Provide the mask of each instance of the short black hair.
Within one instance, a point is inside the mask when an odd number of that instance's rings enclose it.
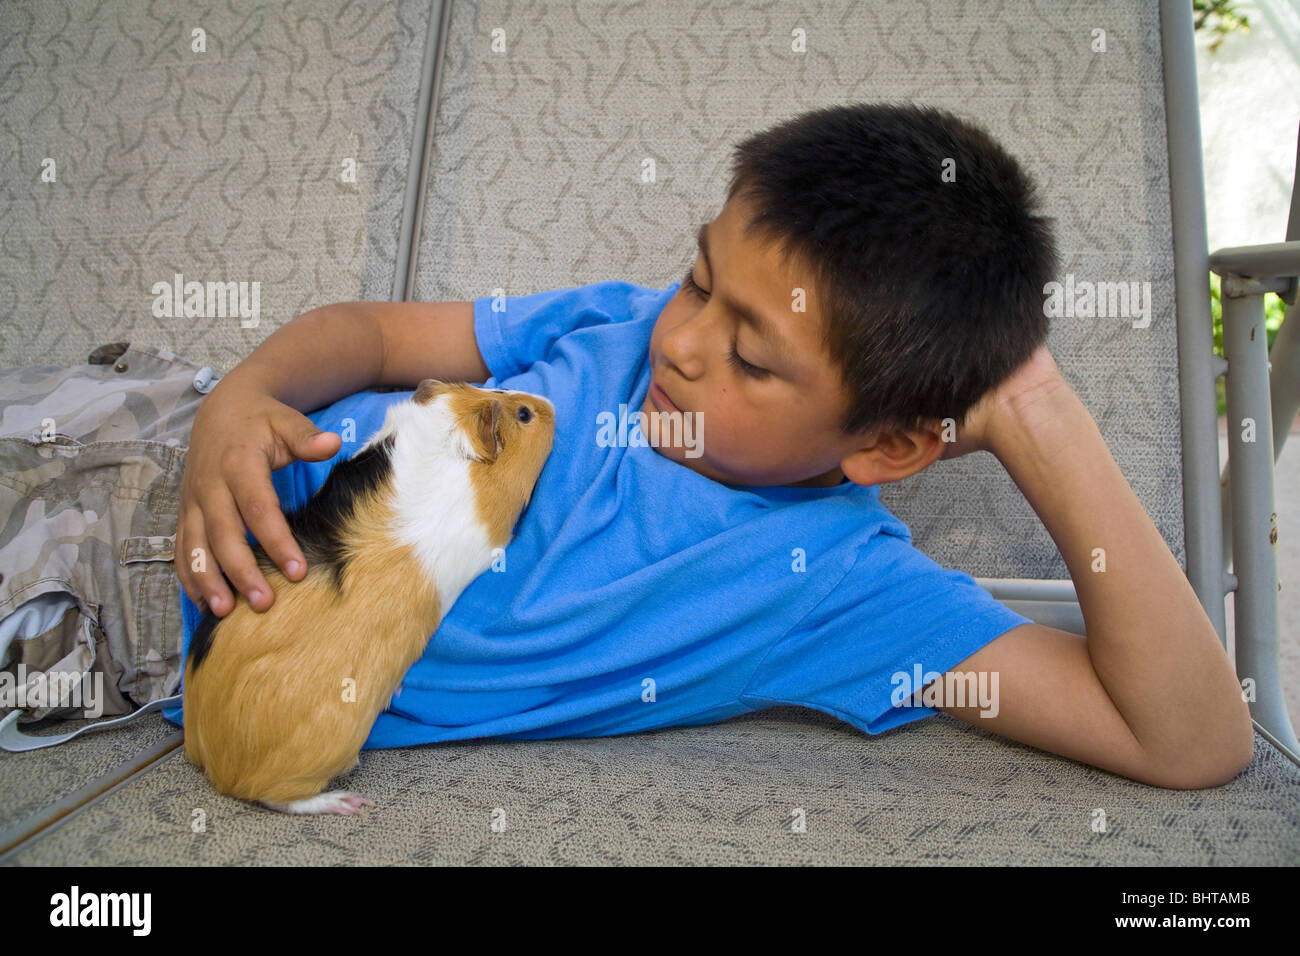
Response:
[[[1037,214],[1034,181],[982,127],[930,106],[861,103],[812,110],[737,143],[727,199],[740,195],[755,210],[745,234],[764,243],[778,242],[783,261],[810,269],[817,303],[825,321],[822,340],[854,398],[841,428],[851,434],[875,428],[906,430],[951,417],[962,425],[971,407],[1019,366],[1047,339],[1048,325],[1042,290],[1058,267],[1050,221]]]

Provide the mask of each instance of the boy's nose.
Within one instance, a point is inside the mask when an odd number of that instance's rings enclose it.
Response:
[[[697,315],[686,320],[670,331],[661,341],[661,361],[666,364],[671,364],[679,374],[688,379],[695,379],[703,372],[706,362],[705,358],[706,354],[707,328],[700,323]]]
[[[692,353],[683,349],[670,347],[666,343],[661,352],[660,359],[657,364],[660,370],[666,367],[673,373],[687,379],[692,379],[698,377],[702,363],[689,357]]]

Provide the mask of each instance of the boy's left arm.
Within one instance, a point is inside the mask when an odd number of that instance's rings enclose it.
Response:
[[[1189,581],[1117,466],[1091,414],[1065,381],[1045,345],[1005,383],[974,408],[947,459],[980,448],[997,456],[1047,528],[1069,568],[1085,621],[1087,638],[1034,623],[1013,628],[953,668],[954,672],[983,671],[999,674],[997,715],[984,718],[977,706],[937,708],[1001,735],[1157,786],[1184,790],[1216,786],[1233,779],[1253,757],[1253,726],[1236,674]]]

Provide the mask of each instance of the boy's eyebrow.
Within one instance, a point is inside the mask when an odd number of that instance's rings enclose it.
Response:
[[[779,332],[775,323],[758,312],[734,300],[724,299],[724,304],[757,332],[760,336],[773,343],[782,359],[793,365],[793,351]],[[709,223],[702,224],[697,235],[697,245],[711,276],[714,276],[714,269],[709,256],[707,234]]]

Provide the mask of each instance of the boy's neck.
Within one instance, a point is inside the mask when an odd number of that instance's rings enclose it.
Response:
[[[840,468],[837,466],[822,475],[790,484],[794,487],[828,487],[838,485],[843,481],[845,476]]]

